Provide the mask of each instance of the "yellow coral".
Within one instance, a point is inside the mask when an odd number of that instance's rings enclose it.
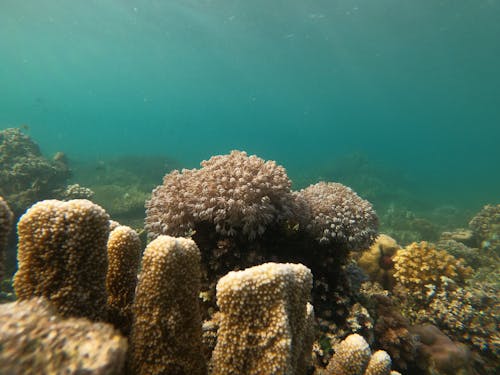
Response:
[[[198,301],[201,273],[200,267],[201,255],[195,243],[190,239],[159,236],[147,246],[144,255],[133,308],[134,318],[130,340],[131,372],[136,375],[157,374],[185,374],[200,375],[205,374],[206,366],[202,355],[201,340],[201,319]]]
[[[305,374],[306,362],[311,351],[312,306],[308,306],[312,284],[312,274],[308,268],[300,264],[267,263],[236,272],[231,272],[222,278],[217,285],[217,302],[220,309],[220,323],[216,347],[212,356],[213,375],[240,374],[269,375]]]
[[[443,276],[453,280],[458,283],[463,283],[464,280],[471,276],[473,270],[469,267],[465,266],[465,262],[461,259],[457,259],[443,250],[437,250],[430,243],[424,242],[410,244],[406,248],[399,250],[394,258],[394,264],[396,271],[394,275],[395,279],[417,297],[424,297],[429,288],[425,286],[433,286],[438,287],[441,285]]]
[[[18,297],[23,300],[38,296],[44,296],[52,302],[63,316],[82,316],[95,320],[104,318],[106,311],[106,298],[105,281],[107,269],[107,256],[106,245],[109,234],[109,216],[101,207],[87,200],[73,200],[66,202],[54,200],[46,200],[33,205],[21,218],[18,224],[19,243],[18,250],[18,260],[19,268],[14,278],[14,288]]]
[[[108,321],[113,324],[125,334],[129,333],[132,320],[132,306],[134,297],[140,258],[141,242],[137,233],[132,229],[126,226],[117,226],[110,234],[107,245],[108,255],[108,269],[106,277],[107,300],[108,314]]]
[[[394,266],[394,262],[392,258],[400,248],[396,241],[391,237],[384,234],[380,234],[373,245],[366,251],[362,255],[357,264],[365,271],[370,278],[370,280],[379,282],[384,288],[391,289],[393,284]]]

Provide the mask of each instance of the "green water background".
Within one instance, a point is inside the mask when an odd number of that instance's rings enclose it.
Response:
[[[403,184],[418,196],[417,202],[438,206],[450,204],[477,209],[486,203],[498,203],[500,196],[500,0],[422,0],[338,0],[256,0],[252,1],[206,0],[73,0],[0,0],[0,129],[28,123],[31,134],[47,155],[63,150],[71,159],[99,160],[122,155],[165,155],[179,161],[183,166],[192,167],[212,155],[239,148],[282,163],[299,186],[322,178],[335,179],[351,174],[347,181],[355,186],[364,173],[377,173],[387,184],[384,189],[396,189]]]

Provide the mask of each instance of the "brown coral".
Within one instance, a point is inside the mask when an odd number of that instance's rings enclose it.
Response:
[[[222,278],[217,285],[217,302],[220,309],[220,326],[218,331],[217,344],[212,356],[213,375],[238,374],[273,375],[296,374],[305,374],[307,362],[311,352],[312,308],[308,306],[312,284],[312,275],[308,268],[299,264],[266,263],[262,265],[249,268],[243,271],[231,272]]]
[[[240,151],[233,151],[228,155],[215,156],[201,163],[202,169],[174,171],[164,177],[163,184],[154,189],[151,199],[147,203],[146,228],[150,237],[154,238],[162,234],[183,236],[194,230],[197,223],[206,222],[213,224],[216,232],[226,236],[232,236],[239,232],[252,239],[263,234],[267,226],[291,218],[295,201],[290,190],[291,183],[284,168],[273,161],[266,161],[254,155],[250,156]]]
[[[375,238],[378,225],[378,219],[371,205],[368,201],[362,199],[351,189],[339,183],[335,183],[320,182],[304,189],[299,192],[299,196],[303,199],[310,208],[311,212],[311,219],[306,229],[321,243],[330,244],[338,244],[350,250],[361,250],[370,246]]]
[[[498,256],[500,256],[500,204],[495,205],[487,205],[469,222],[469,226],[472,230],[479,243],[481,248],[494,253]]]
[[[106,245],[109,233],[109,217],[102,208],[87,200],[75,200],[64,202],[53,200],[46,200],[33,205],[22,217],[17,225],[19,238],[18,257],[19,268],[14,278],[14,289],[19,299],[24,300],[37,296],[43,296],[50,300],[64,317],[73,316],[87,317],[93,320],[105,318],[106,308],[106,297],[105,282],[107,267]]]
[[[107,302],[108,314],[108,321],[113,324],[125,334],[129,333],[132,320],[132,306],[134,298],[140,260],[141,242],[137,233],[132,229],[126,226],[119,226],[110,233],[107,245],[108,259],[108,269],[106,277]]]
[[[368,250],[364,252],[358,261],[358,265],[365,271],[370,278],[370,280],[378,282],[385,288],[391,290],[394,282],[393,276],[395,271],[393,257],[400,248],[396,241],[391,237],[381,233],[376,239],[372,246]]]
[[[198,302],[198,297],[200,290],[200,253],[195,243],[190,239],[159,236],[147,246],[143,257],[142,266],[133,307],[134,319],[130,340],[130,361],[132,373],[137,375],[156,374],[204,374],[206,369],[201,346],[201,320]]]
[[[0,374],[21,375],[60,374],[76,375],[81,374],[108,375],[117,375],[122,373],[127,347],[127,341],[110,325],[103,323],[93,323],[85,319],[80,318],[62,319],[45,299],[34,299],[0,305]]]
[[[6,201],[0,196],[0,282],[4,279],[5,275],[4,262],[5,264],[5,249],[7,245],[8,237],[12,227],[13,215]]]

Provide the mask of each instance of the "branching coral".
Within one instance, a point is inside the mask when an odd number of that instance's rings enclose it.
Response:
[[[312,308],[308,306],[312,284],[312,275],[308,268],[299,264],[266,263],[262,265],[236,272],[232,272],[220,279],[217,285],[217,302],[220,309],[220,326],[218,331],[217,344],[212,356],[213,375],[242,374],[266,375],[305,374],[307,362],[311,352],[312,340]]]
[[[4,278],[5,274],[4,266],[5,258],[5,249],[7,245],[8,237],[11,230],[13,218],[12,212],[4,199],[0,195],[0,282],[2,282]]]
[[[370,246],[375,238],[378,225],[378,219],[371,205],[368,201],[362,199],[351,189],[339,183],[332,183],[320,182],[304,189],[299,192],[299,196],[304,199],[311,211],[311,219],[306,229],[321,243],[330,244],[340,244],[350,250],[361,250]]]
[[[443,250],[439,251],[430,244],[426,242],[409,244],[406,248],[399,250],[394,258],[394,266],[396,270],[394,276],[397,282],[411,293],[413,297],[424,300],[427,294],[432,292],[432,288],[439,288],[442,281],[442,275],[462,284],[472,273],[472,269],[466,266],[463,260],[455,258]]]
[[[195,229],[196,223],[207,222],[214,224],[216,232],[226,236],[231,236],[239,232],[251,239],[263,234],[267,226],[286,220],[293,215],[295,201],[290,190],[291,183],[284,168],[271,161],[266,161],[254,155],[250,156],[240,151],[233,151],[228,155],[215,156],[201,163],[202,169],[174,171],[164,177],[163,184],[154,190],[151,199],[147,203],[146,229],[152,239],[162,234],[175,235],[185,235]]]
[[[93,319],[104,319],[106,310],[106,298],[105,281],[108,264],[106,250],[106,245],[109,233],[109,217],[101,207],[87,200],[75,200],[64,202],[53,200],[46,200],[33,205],[22,217],[17,225],[19,238],[18,257],[19,268],[14,278],[14,288],[19,299],[24,300],[37,296],[44,296],[52,302],[63,316],[81,316]]]
[[[108,259],[108,268],[106,276],[107,303],[108,313],[108,321],[113,324],[125,334],[129,333],[132,320],[132,305],[134,298],[140,260],[141,242],[137,233],[132,229],[126,226],[119,226],[110,233],[107,245]]]
[[[32,299],[25,301],[20,301],[7,304],[0,304],[0,373],[16,375],[63,374],[74,375],[83,374],[106,375],[117,375],[122,373],[127,349],[127,341],[110,325],[103,323],[92,323],[86,319],[78,318],[62,319],[45,299]]]
[[[206,369],[201,346],[201,320],[198,302],[200,287],[200,253],[195,243],[190,239],[159,236],[147,246],[144,255],[133,308],[134,318],[130,340],[130,370],[135,375],[157,374],[205,374]]]

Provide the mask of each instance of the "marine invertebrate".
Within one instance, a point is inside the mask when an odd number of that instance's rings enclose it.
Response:
[[[0,131],[0,194],[9,204],[15,216],[19,217],[30,205],[42,199],[54,198],[57,190],[63,188],[71,173],[69,168],[64,159],[50,160],[44,158],[37,144],[29,137],[16,128],[10,128]]]
[[[292,216],[295,201],[290,190],[291,183],[284,168],[273,161],[266,161],[254,155],[250,156],[240,151],[233,151],[228,155],[219,155],[202,162],[200,169],[173,171],[164,177],[163,184],[154,189],[151,198],[147,203],[146,228],[150,237],[154,238],[162,234],[183,236],[195,229],[197,223],[206,222],[213,224],[216,232],[225,236],[230,236],[241,233],[251,239],[263,234],[268,226],[286,220]]]
[[[262,265],[249,268],[242,271],[231,272],[219,280],[217,287],[217,303],[220,309],[220,326],[218,332],[217,343],[212,356],[212,375],[237,374],[304,374],[311,349],[311,320],[312,308],[308,306],[312,284],[312,275],[308,268],[300,264],[267,263]]]
[[[378,351],[372,354],[369,346],[365,339],[360,335],[356,334],[352,334],[335,347],[335,352],[330,361],[323,375],[387,375],[391,374],[391,360],[389,355],[384,351]]]
[[[20,374],[27,375],[50,374],[62,374],[75,375],[80,374],[113,375],[121,374],[124,365],[127,348],[127,341],[111,325],[104,323],[94,323],[82,318],[62,319],[45,299],[41,298],[4,304],[0,304],[0,374]]]
[[[412,327],[412,333],[418,335],[420,343],[418,350],[420,359],[419,364],[425,363],[425,374],[431,374],[468,375],[473,373],[471,365],[471,354],[465,345],[454,342],[450,339],[434,325],[427,324],[425,325]]]
[[[133,307],[134,319],[130,339],[130,367],[133,374],[204,374],[206,369],[201,346],[201,320],[198,302],[201,275],[200,266],[200,253],[195,243],[190,239],[159,236],[147,246],[143,256],[142,266],[136,291],[136,295]]]
[[[304,200],[311,210],[311,218],[307,226],[307,230],[321,243],[326,244],[340,245],[349,250],[361,250],[370,246],[375,238],[378,225],[378,219],[370,203],[362,199],[351,189],[339,183],[320,182],[301,190],[298,194]]]
[[[394,277],[398,283],[409,291],[415,299],[425,299],[427,293],[432,293],[428,286],[439,287],[442,281],[442,275],[459,283],[463,284],[466,279],[470,277],[472,273],[472,269],[466,266],[462,259],[457,259],[443,250],[437,250],[430,243],[424,242],[410,244],[406,248],[399,250],[394,258],[394,266],[396,270]]]
[[[384,234],[380,234],[370,248],[364,252],[358,261],[358,265],[366,272],[372,281],[377,281],[385,288],[391,290],[394,282],[393,276],[395,271],[393,257],[400,248],[396,241],[391,237]]]
[[[500,257],[500,204],[496,205],[486,205],[477,215],[473,217],[469,223],[469,226],[473,232],[479,243],[481,248],[490,251]]]
[[[4,266],[5,258],[5,249],[7,245],[8,237],[12,227],[13,215],[6,201],[0,196],[0,282],[3,281],[5,274]]]
[[[108,263],[108,268],[106,276],[107,304],[108,313],[106,318],[125,334],[129,333],[132,322],[132,306],[134,298],[141,253],[141,242],[137,233],[132,229],[126,226],[118,226],[111,232],[107,243]]]
[[[14,278],[14,289],[19,299],[24,300],[37,296],[44,296],[54,305],[62,316],[80,316],[95,320],[104,319],[106,310],[106,296],[105,281],[108,264],[106,250],[106,245],[109,233],[109,216],[101,207],[87,200],[73,200],[66,202],[54,200],[47,200],[36,203],[22,216],[18,224],[19,243],[18,248],[18,258],[19,268]]]

